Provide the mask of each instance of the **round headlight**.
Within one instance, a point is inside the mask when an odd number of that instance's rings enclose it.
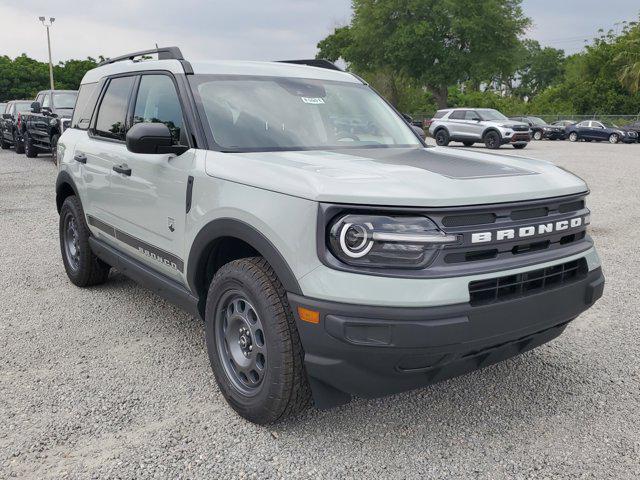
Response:
[[[370,251],[373,246],[372,234],[372,228],[371,224],[364,224],[345,223],[340,228],[339,239],[339,243],[342,250],[346,255],[352,258],[360,258],[366,255]]]

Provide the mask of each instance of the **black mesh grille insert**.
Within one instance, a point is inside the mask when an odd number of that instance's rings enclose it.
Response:
[[[579,280],[585,277],[588,270],[585,258],[562,264],[514,275],[470,282],[469,289],[471,305],[476,306],[496,302],[503,301],[536,293]]]
[[[559,212],[561,213],[565,213],[580,210],[584,208],[585,204],[584,200],[578,200],[580,201],[568,202],[570,203],[561,204],[559,207]]]
[[[479,214],[474,214],[451,216],[444,217],[442,220],[443,225],[447,227],[454,227],[472,225],[490,224],[496,222],[496,215],[493,213],[481,213]]]
[[[511,220],[520,220],[532,218],[543,217],[547,216],[549,211],[547,207],[542,207],[538,208],[521,210],[516,210],[511,213]]]

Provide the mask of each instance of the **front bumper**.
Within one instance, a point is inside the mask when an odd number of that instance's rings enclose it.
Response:
[[[429,307],[396,307],[355,305],[317,300],[289,294],[289,299],[295,315],[305,354],[305,363],[317,408],[329,408],[348,402],[352,395],[371,398],[414,389],[487,366],[534,348],[558,336],[570,321],[587,309],[602,295],[605,282],[600,267],[592,270],[583,278],[572,283],[527,296],[480,306],[473,306],[469,303]],[[320,311],[320,321],[316,324],[304,322],[298,316],[298,306]]]
[[[514,132],[508,136],[503,136],[501,143],[502,145],[509,144],[525,144],[530,142],[532,138],[530,132]]]

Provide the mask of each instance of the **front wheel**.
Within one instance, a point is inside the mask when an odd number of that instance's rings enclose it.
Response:
[[[579,138],[578,139],[578,134],[575,132],[571,132],[569,136],[569,140],[572,142],[577,142]]]
[[[0,134],[0,149],[9,149],[10,147],[10,146],[6,141],[4,138],[4,135],[1,131]]]
[[[57,146],[59,138],[59,135],[55,134],[51,137],[50,143],[50,147],[51,149],[53,164],[57,166],[58,164],[58,159]]]
[[[619,138],[618,134],[614,133],[612,133],[609,137],[609,143],[614,144],[618,143],[619,142]]]
[[[205,316],[205,331],[208,356],[220,391],[232,408],[244,418],[258,424],[268,424],[276,422],[305,408],[310,404],[311,396],[310,389],[303,363],[304,355],[294,318],[283,287],[269,264],[262,257],[251,257],[233,261],[221,267],[214,277],[208,291]]]
[[[24,144],[20,136],[16,130],[13,135],[15,152],[18,154],[24,154],[25,150],[24,148]]]
[[[542,132],[540,131],[535,131],[533,135],[534,140],[542,140],[543,136]]]
[[[436,132],[435,136],[436,144],[439,146],[446,146],[448,145],[450,141],[450,137],[448,133],[445,129],[441,129]]]
[[[24,138],[24,143],[25,155],[29,158],[33,158],[37,157],[38,153],[38,152],[35,146],[31,137],[28,133],[25,133]]]
[[[494,131],[490,131],[485,135],[484,140],[484,141],[486,148],[493,149],[499,149],[501,144],[500,139],[500,137],[498,133]]]

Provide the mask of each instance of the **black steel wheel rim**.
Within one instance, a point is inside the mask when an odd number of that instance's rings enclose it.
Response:
[[[494,134],[490,134],[487,139],[487,142],[490,147],[494,147],[496,145],[497,141],[497,136]]]
[[[267,371],[267,349],[263,325],[256,309],[243,292],[235,288],[224,293],[217,305],[214,323],[217,355],[225,373],[236,390],[247,396],[254,396],[260,391]]]
[[[80,260],[80,246],[78,229],[75,217],[71,214],[67,214],[64,221],[63,232],[63,239],[65,250],[65,254],[70,268],[74,271],[78,271]]]

